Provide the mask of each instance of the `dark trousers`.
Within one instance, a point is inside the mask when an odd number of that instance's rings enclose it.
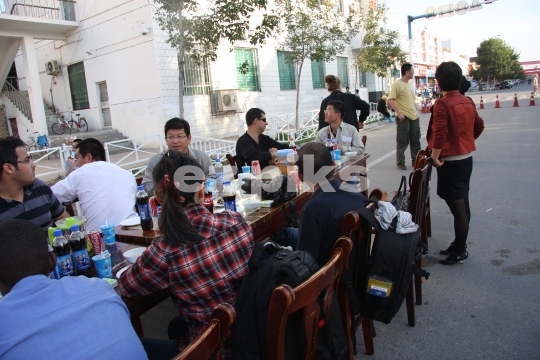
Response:
[[[395,120],[397,128],[396,143],[397,141],[396,156],[396,161],[397,165],[405,165],[405,151],[410,143],[411,158],[414,163],[417,153],[421,150],[420,139],[421,138],[419,119],[412,120],[406,117],[402,121],[396,115]]]
[[[180,353],[179,351],[176,339],[181,336],[185,336],[189,330],[184,319],[181,316],[177,316],[170,321],[168,329],[168,334],[169,340],[142,338],[140,339],[149,359],[150,360],[170,360]]]

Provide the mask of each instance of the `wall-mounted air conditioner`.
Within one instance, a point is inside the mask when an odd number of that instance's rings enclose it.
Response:
[[[46,70],[47,74],[51,75],[55,75],[61,72],[60,68],[57,62],[58,61],[53,60],[51,61],[46,62],[45,67],[46,65]]]
[[[216,90],[216,100],[217,104],[216,109],[218,111],[235,111],[238,109],[237,96],[237,90]]]

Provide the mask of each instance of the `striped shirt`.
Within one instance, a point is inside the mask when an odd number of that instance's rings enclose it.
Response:
[[[0,222],[9,219],[23,219],[28,220],[39,226],[44,230],[53,225],[53,219],[58,217],[63,214],[64,208],[53,193],[48,185],[41,180],[36,178],[32,184],[24,188],[24,195],[22,203],[15,200],[5,199],[0,197]]]

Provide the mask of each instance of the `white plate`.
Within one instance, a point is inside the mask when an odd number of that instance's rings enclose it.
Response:
[[[128,266],[124,268],[123,268],[117,272],[116,277],[118,279],[120,279],[121,275],[132,265]]]
[[[121,226],[127,226],[125,227],[134,226],[140,225],[140,218],[139,216],[136,216],[129,218],[122,221],[120,223]]]

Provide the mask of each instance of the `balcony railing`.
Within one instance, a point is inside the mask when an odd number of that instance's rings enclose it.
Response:
[[[45,19],[58,20],[76,21],[75,0],[3,0],[3,5],[0,0],[0,12],[5,14]]]

